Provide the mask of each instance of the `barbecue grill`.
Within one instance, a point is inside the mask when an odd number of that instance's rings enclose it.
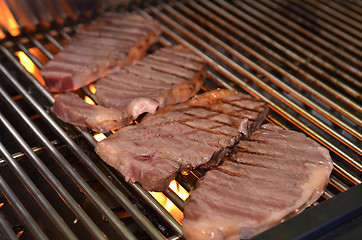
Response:
[[[199,169],[177,175],[175,186],[162,193],[149,193],[136,183],[125,182],[123,177],[99,159],[93,150],[97,137],[106,137],[59,121],[49,110],[55,98],[46,89],[38,70],[63,48],[74,32],[76,26],[90,22],[105,11],[138,12],[147,18],[159,20],[162,25],[162,35],[151,51],[163,45],[181,43],[200,55],[207,63],[207,78],[203,91],[219,88],[235,89],[268,102],[271,110],[266,121],[291,129],[303,132],[329,149],[334,163],[331,179],[323,196],[312,206],[302,213],[255,237],[255,239],[357,239],[362,230],[362,165],[361,154],[362,96],[362,1],[226,1],[222,0],[174,1],[126,1],[118,0],[96,1],[45,0],[31,1],[18,0],[4,1],[0,3],[0,81],[0,130],[0,219],[1,239],[182,239],[182,224],[168,205],[173,204],[178,211],[183,209],[183,198],[177,189],[191,190],[204,171]],[[82,96],[92,99],[92,85],[77,91]]]

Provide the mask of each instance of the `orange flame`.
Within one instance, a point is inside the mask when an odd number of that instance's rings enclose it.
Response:
[[[14,17],[11,12],[6,3],[6,1],[0,1],[0,25],[1,25],[8,29],[9,33],[13,36],[16,36],[20,34],[19,26],[16,21]],[[5,36],[6,35],[2,32],[1,31],[0,38],[4,38]]]
[[[94,94],[96,93],[96,89],[94,84],[90,84],[89,86],[89,90]]]
[[[182,222],[182,220],[184,216],[182,211],[168,198],[162,193],[160,192],[150,192],[151,195],[169,212],[177,221]],[[182,199],[185,200],[188,198],[189,194],[181,185],[174,180],[170,183],[169,187]]]
[[[93,134],[93,138],[97,141],[99,141],[97,142],[101,141],[107,137],[102,133],[99,133],[94,135]]]
[[[91,105],[95,105],[94,101],[90,98],[87,96],[85,96],[84,99],[87,103]]]
[[[23,52],[21,51],[19,51],[14,54],[18,56],[20,62],[28,72],[32,74],[43,86],[45,86],[45,82],[41,75],[40,71],[30,58]],[[29,51],[31,54],[38,58],[40,58],[39,57],[41,53],[39,49],[37,48],[30,48]]]

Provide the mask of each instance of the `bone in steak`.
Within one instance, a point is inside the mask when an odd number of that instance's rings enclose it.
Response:
[[[146,190],[161,191],[167,187],[178,171],[196,167],[206,163],[212,159],[223,157],[226,148],[234,145],[238,139],[247,136],[262,123],[268,112],[268,106],[265,102],[255,99],[248,95],[229,90],[215,90],[198,96],[186,102],[169,106],[153,115],[148,115],[140,124],[123,128],[111,136],[96,145],[95,150],[100,157],[108,164],[121,172],[127,181],[139,182]]]
[[[144,56],[149,46],[155,42],[160,32],[160,28],[157,22],[148,20],[139,15],[125,15],[117,13],[108,12],[89,25],[79,28],[70,41],[59,54],[55,55],[54,59],[44,65],[41,71],[42,76],[44,77],[48,90],[55,92],[62,92],[78,89],[115,70],[120,66],[130,63]]]
[[[196,188],[191,193],[185,204],[183,224],[183,232],[187,240],[226,239],[247,239],[259,233],[306,208],[320,197],[329,181],[329,177],[333,166],[328,150],[303,134],[298,132],[283,129],[274,125],[266,124],[250,136],[249,139],[240,141],[230,156],[224,158],[222,165],[207,172],[205,176],[199,180]]]
[[[96,92],[94,97],[99,105],[108,108],[98,108],[91,106],[86,107],[88,114],[83,115],[84,120],[80,121],[81,116],[78,114],[74,115],[77,111],[82,112],[82,109],[76,109],[84,107],[86,103],[79,103],[80,99],[76,105],[72,104],[68,105],[68,98],[56,98],[55,104],[52,110],[59,118],[66,122],[91,128],[93,130],[99,132],[106,132],[123,127],[136,118],[141,114],[146,112],[154,114],[158,108],[163,108],[168,105],[186,101],[197,93],[200,89],[205,79],[205,64],[203,60],[181,45],[177,45],[160,49],[141,60],[137,60],[132,64],[122,67],[121,70],[107,75],[106,77],[99,80],[95,83]],[[112,110],[122,113],[122,120],[118,121],[113,121],[115,116],[108,113]],[[102,128],[98,127],[93,119],[102,119]],[[91,115],[93,125],[88,124]],[[100,111],[100,109],[106,109],[107,111]],[[92,109],[97,112],[91,113]]]

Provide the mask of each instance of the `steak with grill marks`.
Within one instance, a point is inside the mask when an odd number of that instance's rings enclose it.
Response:
[[[107,132],[113,130],[123,127],[143,113],[147,112],[153,114],[160,108],[163,108],[168,105],[186,101],[197,93],[200,89],[205,79],[205,64],[203,60],[181,45],[177,45],[161,49],[148,56],[141,60],[136,61],[132,64],[122,67],[121,70],[110,74],[95,83],[96,92],[94,97],[99,106],[88,106],[85,102],[80,104],[81,99],[77,100],[78,104],[67,104],[70,99],[57,97],[52,111],[61,119],[66,122],[90,128],[95,131]],[[107,114],[111,111],[121,113],[122,120],[115,120],[113,114]],[[82,107],[86,106],[87,114],[83,115],[83,121],[77,112],[83,112]],[[98,122],[103,127],[97,127],[97,122],[93,120],[103,120]],[[95,113],[91,113],[91,109],[94,109]],[[87,118],[91,117],[92,121]]]
[[[275,125],[265,124],[247,139],[241,141],[234,147],[231,156],[223,158],[221,166],[207,172],[205,176],[201,178],[185,203],[183,225],[183,233],[187,240],[226,239],[247,239],[259,233],[289,217],[298,213],[313,203],[320,197],[329,181],[329,177],[333,166],[328,150],[303,134],[298,132],[283,129]]]
[[[123,66],[143,57],[150,45],[156,42],[157,38],[160,33],[160,28],[157,22],[148,20],[139,15],[125,15],[117,13],[108,12],[89,25],[79,28],[70,41],[59,54],[55,55],[54,59],[44,65],[41,72],[46,82],[48,89],[53,92],[61,92],[75,90],[86,85],[111,72],[117,70],[119,66]]]
[[[183,102],[196,94],[200,89],[205,79],[205,62],[187,49],[181,45],[177,45],[160,49],[154,53],[147,56],[141,60],[137,60],[133,64],[125,66],[119,72],[109,75],[105,78],[98,81],[95,86],[97,90],[95,96],[98,104],[123,110],[124,109],[131,119],[135,119],[144,112],[155,113],[158,108],[162,108],[168,105]],[[159,59],[158,56],[163,56],[166,48],[167,56]]]
[[[215,90],[198,96],[186,102],[175,105],[169,106],[153,115],[148,115],[140,124],[123,128],[111,136],[96,145],[95,150],[100,157],[108,164],[121,172],[127,181],[139,182],[146,190],[161,191],[165,189],[178,172],[199,166],[221,157],[225,154],[225,148],[233,146],[239,139],[249,136],[264,120],[268,112],[268,106],[265,102],[255,99],[248,95],[229,90]]]

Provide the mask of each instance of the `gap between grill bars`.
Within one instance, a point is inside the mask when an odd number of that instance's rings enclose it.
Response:
[[[360,103],[361,55],[360,35],[357,14],[347,15],[353,2],[343,5],[338,2],[327,4],[308,3],[302,6],[298,3],[292,3],[286,6],[283,1],[251,2],[247,5],[241,1],[209,1],[174,1],[136,10],[147,17],[157,19],[162,23],[163,33],[159,44],[166,45],[177,42],[185,44],[208,62],[207,81],[203,90],[209,90],[220,87],[244,91],[269,103],[272,110],[267,120],[287,128],[303,131],[330,149],[334,163],[334,171],[329,185],[321,200],[330,198],[361,182],[361,107]],[[0,115],[2,124],[21,147],[21,152],[11,153],[1,145],[2,168],[9,166],[15,169],[15,176],[24,177],[23,181],[45,209],[49,207],[47,213],[52,215],[51,204],[42,198],[24,170],[17,167],[24,159],[29,159],[35,165],[57,194],[89,232],[95,238],[108,238],[106,233],[110,232],[128,239],[136,239],[132,225],[127,225],[127,218],[119,217],[111,206],[70,163],[63,153],[64,148],[68,149],[106,190],[113,200],[124,209],[144,232],[153,239],[178,239],[182,234],[181,226],[154,197],[138,184],[124,183],[122,178],[82,147],[83,141],[88,145],[86,149],[92,149],[95,141],[91,133],[80,128],[61,128],[47,111],[55,99],[39,82],[36,74],[26,70],[19,61],[19,52],[24,53],[38,69],[44,61],[52,58],[54,53],[60,51],[65,41],[69,40],[74,29],[68,26],[48,32],[41,32],[5,41],[0,47],[1,52],[10,63],[5,66],[2,61],[0,68],[2,82],[12,85],[16,93],[9,94],[6,87],[1,84],[0,95],[3,102],[15,111],[18,119],[30,129],[41,145],[32,146],[23,139],[5,114]],[[98,215],[106,217],[104,222],[113,226],[111,230],[98,225],[91,214],[83,210],[84,206],[79,204],[39,157],[44,152],[51,155],[78,189],[91,201]],[[9,189],[5,179],[1,187],[11,206],[18,214],[26,229],[38,237],[44,234],[26,210],[22,212],[21,198]],[[50,217],[67,237],[76,238],[74,228],[70,229],[55,213]],[[194,186],[191,180],[201,177],[196,170],[191,176],[178,175],[177,181],[188,190]],[[55,139],[48,139],[33,121],[37,117],[50,127],[50,131],[56,135]],[[183,201],[169,188],[164,194],[183,210]],[[314,8],[319,9],[317,13],[299,14],[295,19],[287,18],[285,14],[287,7],[294,13],[305,13]],[[0,215],[0,224],[9,238],[14,237],[9,231],[10,224]],[[22,99],[34,110],[29,117],[18,100]],[[134,203],[133,198],[138,198],[156,217],[150,217],[144,207]],[[311,28],[313,14],[319,16],[315,28]],[[84,88],[83,94],[93,97],[88,88]],[[40,50],[41,55],[33,53],[29,49]],[[149,218],[157,218],[156,224]]]

